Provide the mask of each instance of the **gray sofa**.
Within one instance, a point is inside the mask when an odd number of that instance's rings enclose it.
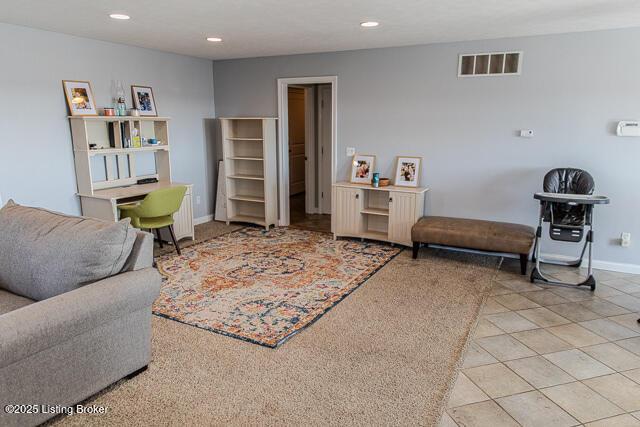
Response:
[[[57,405],[67,407],[78,403],[120,379],[146,369],[151,357],[151,304],[158,297],[161,278],[153,266],[153,235],[132,229],[128,222],[112,223],[63,215],[38,209],[22,207],[11,203],[0,210],[0,235],[11,242],[0,243],[0,426],[36,425],[57,414],[43,413],[43,409]],[[32,414],[8,414],[5,405],[37,405]],[[71,283],[79,277],[83,279],[81,283]]]

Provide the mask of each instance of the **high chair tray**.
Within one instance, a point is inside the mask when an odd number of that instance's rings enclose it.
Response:
[[[555,193],[539,192],[534,194],[534,199],[551,202],[575,204],[609,204],[610,200],[607,196],[595,195],[568,194],[560,193]]]

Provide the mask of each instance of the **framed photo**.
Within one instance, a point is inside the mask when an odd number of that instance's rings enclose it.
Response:
[[[355,154],[353,158],[352,165],[351,177],[350,182],[355,183],[367,184],[371,184],[373,174],[374,170],[375,160],[375,156],[369,155]]]
[[[398,156],[396,162],[396,168],[394,185],[398,186],[413,187],[418,187],[418,184],[420,176],[420,169],[422,158],[420,157],[410,157]]]
[[[151,87],[132,85],[131,88],[134,108],[138,110],[141,116],[158,116],[156,108],[155,101]]]
[[[96,109],[95,100],[92,91],[90,82],[86,81],[79,81],[63,80],[62,83],[69,110],[70,116],[97,116],[98,114]]]

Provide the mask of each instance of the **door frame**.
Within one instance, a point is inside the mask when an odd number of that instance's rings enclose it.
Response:
[[[278,189],[279,201],[278,201],[279,213],[278,226],[288,226],[290,222],[289,177],[289,163],[288,152],[289,148],[288,125],[288,85],[298,85],[327,83],[332,85],[332,115],[331,138],[331,182],[333,185],[336,181],[337,157],[337,82],[338,76],[333,76],[302,77],[290,78],[278,78],[277,83],[278,105],[278,145],[277,149],[278,165]]]

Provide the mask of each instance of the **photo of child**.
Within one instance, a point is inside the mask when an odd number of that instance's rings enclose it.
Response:
[[[360,155],[356,154],[353,158],[352,164],[351,177],[351,182],[356,183],[366,184],[370,184],[372,179],[374,168],[375,156],[367,155]]]
[[[361,178],[365,179],[369,177],[370,171],[370,164],[365,160],[358,160],[357,162],[356,175],[357,178]]]
[[[420,167],[422,158],[418,157],[397,157],[396,164],[396,169],[394,185],[409,187],[417,187],[420,175]]]
[[[98,115],[91,87],[90,82],[86,81],[64,80],[62,82],[65,96],[70,115],[73,116],[94,116]]]
[[[89,98],[86,88],[72,88],[71,93],[72,91],[72,104],[74,110],[86,110],[91,109]]]
[[[415,179],[416,168],[416,164],[413,162],[401,162],[401,169],[400,174],[401,180],[402,180],[406,182],[413,182]]]
[[[149,93],[145,91],[138,91],[137,94],[140,109],[138,110],[143,111],[152,111],[151,99]]]
[[[134,106],[138,111],[141,116],[157,116],[157,112],[156,107],[154,94],[152,88],[147,86],[142,86],[132,85],[131,87]]]

